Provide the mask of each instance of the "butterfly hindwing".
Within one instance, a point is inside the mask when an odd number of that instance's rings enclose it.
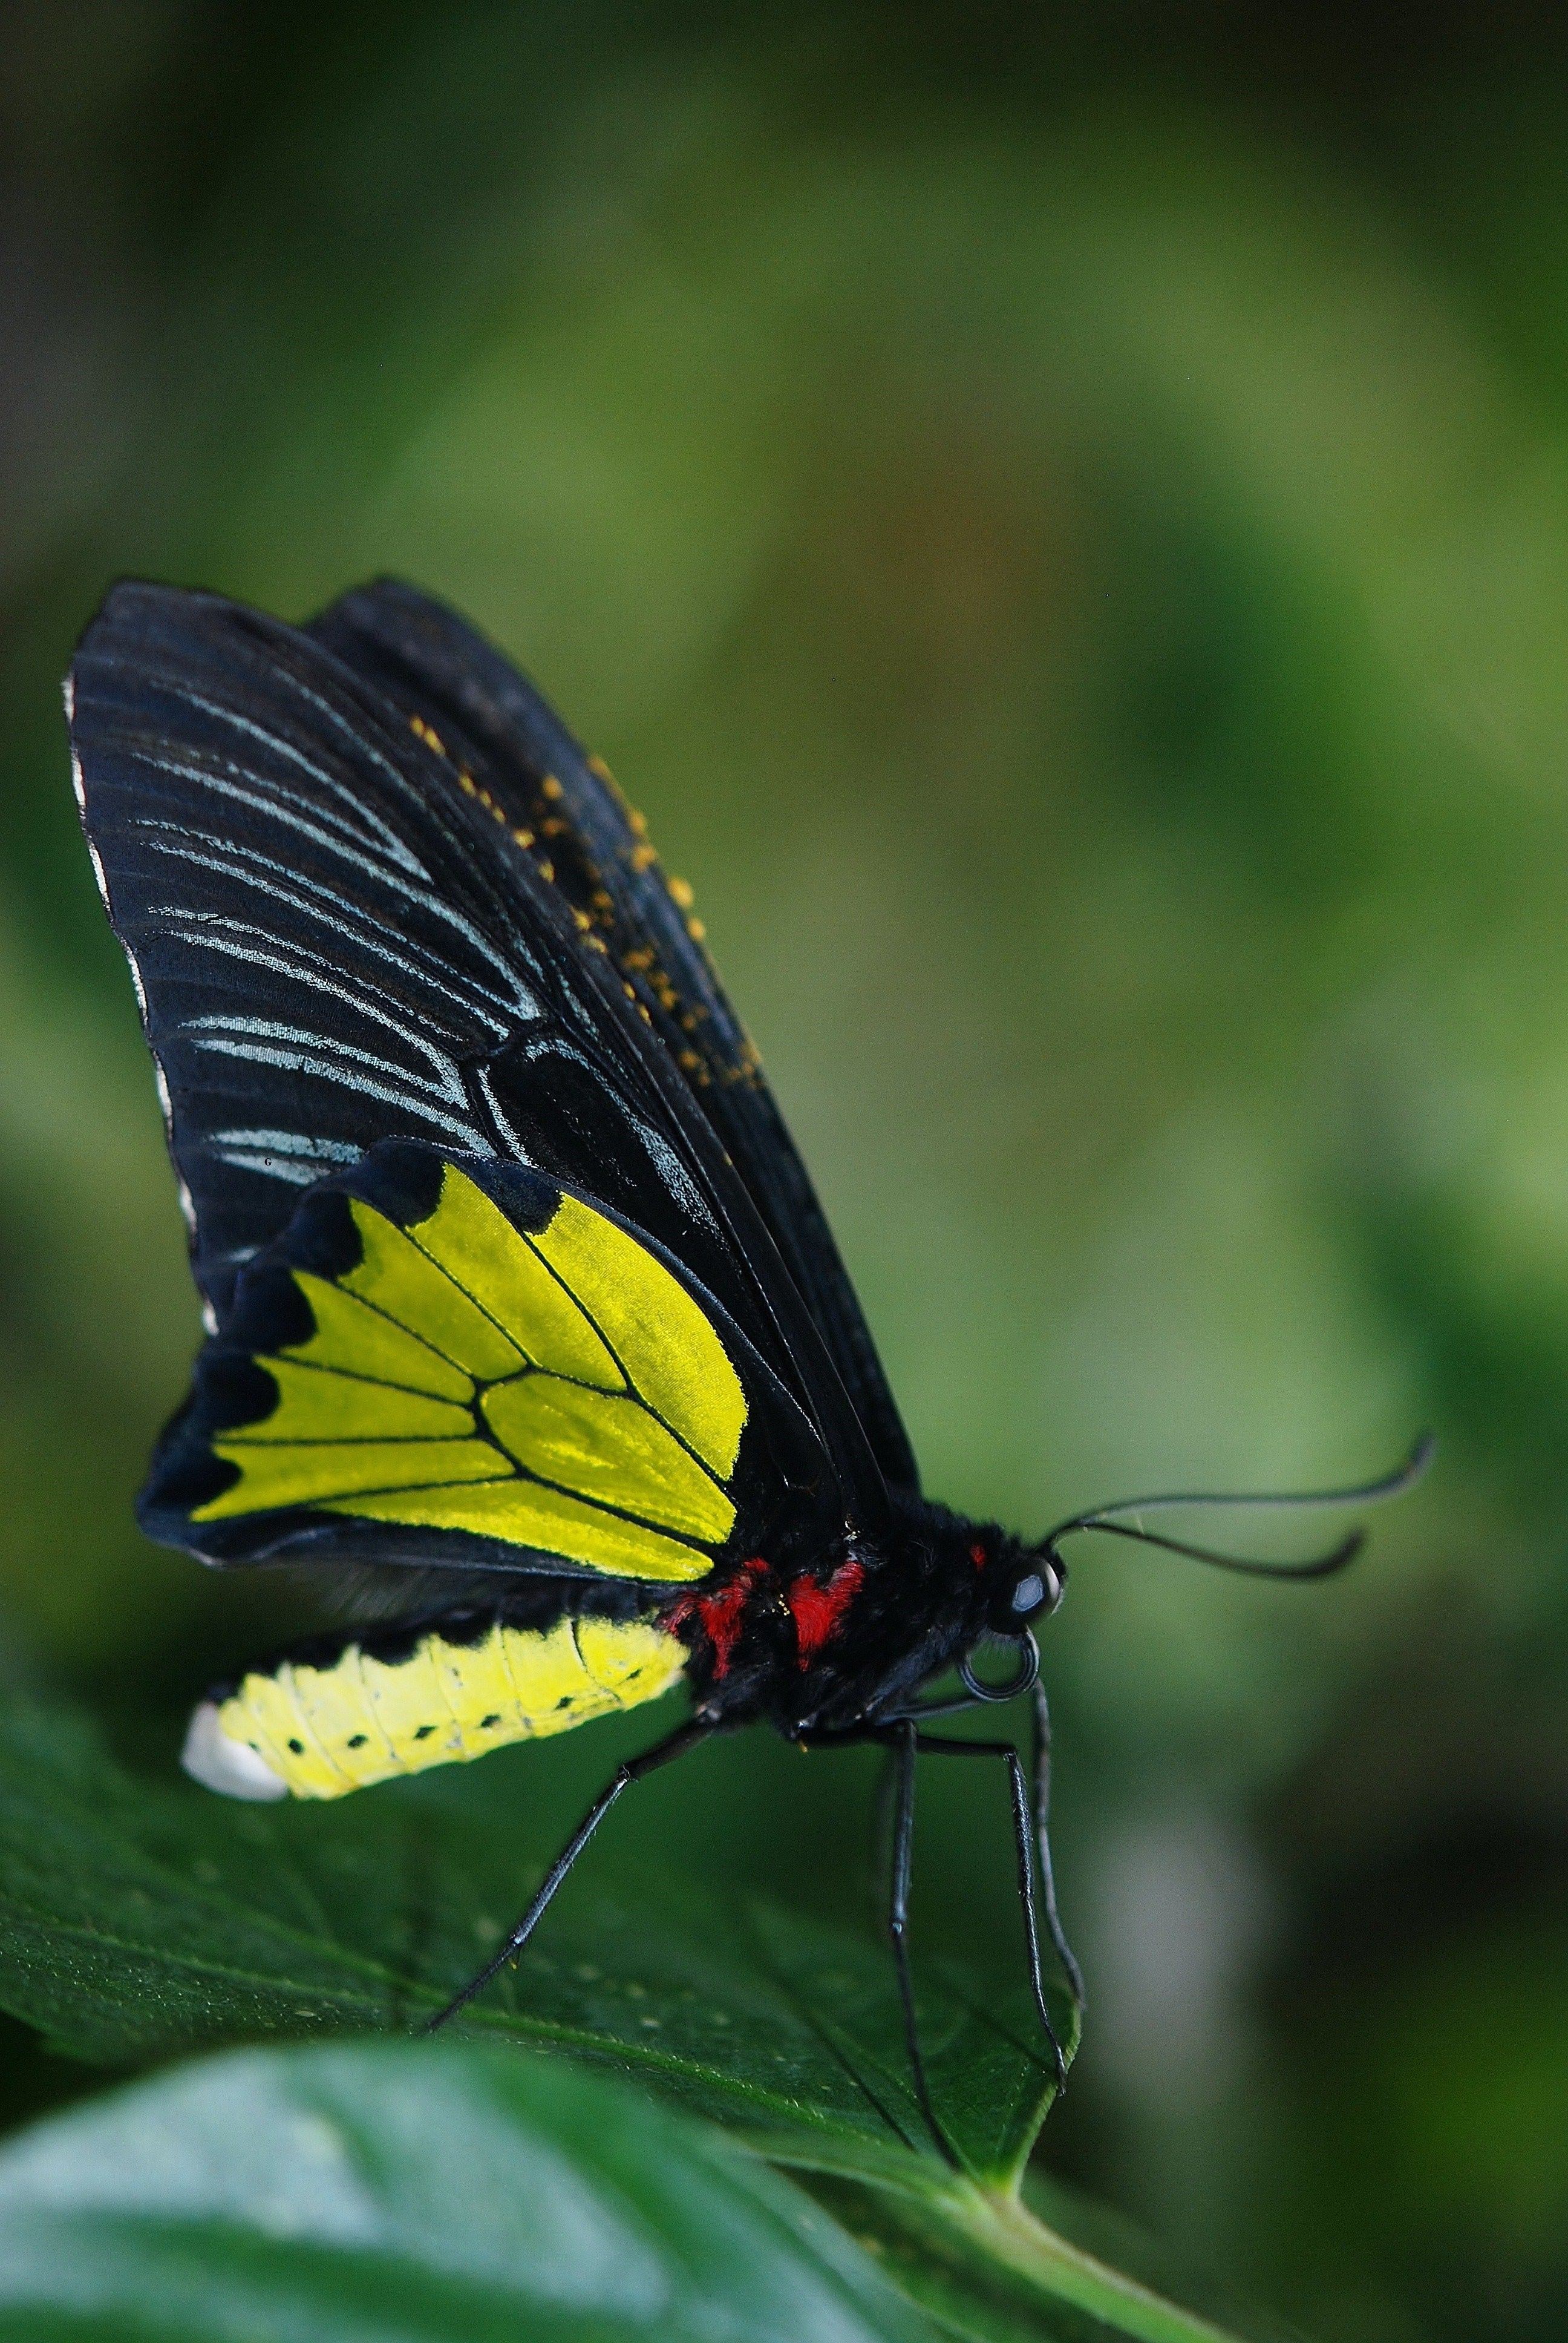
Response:
[[[149,1533],[222,1563],[265,1559],[286,1552],[598,1574],[662,1585],[699,1580],[780,1508],[789,1483],[823,1475],[808,1425],[719,1306],[643,1234],[543,1173],[392,1141],[306,1195],[280,1237],[243,1273],[229,1320],[199,1360],[192,1397],[160,1446],[140,1513]]]

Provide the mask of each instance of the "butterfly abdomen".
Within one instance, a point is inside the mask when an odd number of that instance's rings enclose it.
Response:
[[[336,1798],[358,1788],[447,1763],[465,1761],[515,1741],[546,1736],[657,1697],[678,1678],[688,1656],[682,1644],[655,1622],[567,1613],[544,1627],[514,1625],[498,1614],[467,1613],[397,1634],[357,1638],[277,1661],[207,1696],[192,1717],[184,1755],[186,1771],[212,1789],[247,1799]]]

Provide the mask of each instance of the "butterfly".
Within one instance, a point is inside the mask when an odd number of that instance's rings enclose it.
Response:
[[[1048,1836],[1050,1724],[1034,1633],[1062,1598],[1067,1535],[1098,1529],[1243,1568],[1264,1569],[1146,1529],[1137,1515],[1169,1498],[1092,1509],[1031,1542],[929,1500],[876,1349],[806,1172],[709,958],[689,887],[662,870],[640,818],[520,673],[457,615],[407,585],[385,579],[349,593],[301,628],[212,595],[132,582],[115,587],[81,642],[65,688],[77,800],[106,912],[129,960],[166,1121],[206,1332],[188,1396],[158,1443],[137,1513],[148,1534],[225,1569],[286,1561],[341,1578],[361,1566],[405,1590],[395,1620],[303,1644],[213,1690],[194,1712],[183,1762],[198,1782],[240,1798],[328,1798],[688,1690],[684,1720],[613,1775],[496,1954],[431,2022],[449,2018],[518,1954],[604,1815],[630,1785],[716,1734],[759,1719],[805,1747],[872,1741],[890,1752],[896,1795],[888,1920],[917,2096],[940,2145],[915,2020],[906,1936],[917,1755],[990,1756],[1008,1772],[1029,1977],[1059,2087],[1066,2064],[1043,1974],[1048,1943],[1080,2012],[1083,1981],[1059,1920]],[[1030,1693],[1031,1748],[933,1732],[954,1711]],[[1424,1452],[1397,1473],[1334,1500],[1389,1494],[1420,1469]],[[1350,1558],[1352,1538],[1293,1574],[1322,1575]],[[996,1644],[1012,1654],[1000,1683],[976,1664]],[[955,1668],[961,1690],[946,1699],[926,1688]]]

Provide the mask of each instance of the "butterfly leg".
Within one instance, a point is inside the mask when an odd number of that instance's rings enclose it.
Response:
[[[957,2168],[959,2160],[935,2112],[920,2040],[907,1940],[908,1916],[912,1865],[915,1774],[918,1734],[911,1722],[897,1725],[889,1737],[895,1759],[895,1793],[890,1891],[887,1924],[896,1967],[909,2058],[920,2107],[933,2137],[946,2159]]]
[[[1036,1680],[1032,1700],[1032,1797],[1034,1833],[1040,1865],[1040,1899],[1052,1947],[1070,1986],[1081,2022],[1086,2007],[1086,1990],[1081,1968],[1067,1939],[1059,1914],[1049,1830],[1052,1744],[1049,1705],[1043,1684]]]
[[[496,1954],[444,2008],[427,2022],[424,2031],[432,2034],[459,2012],[524,1948],[543,1914],[609,1809],[629,1785],[709,1737],[712,1726],[689,1721],[638,1756],[624,1763],[599,1794],[549,1869],[528,1907]]]
[[[879,1770],[872,1800],[870,1857],[870,1878],[874,1916],[879,1922],[884,1916],[883,1902],[890,1875],[895,1792],[899,1770],[897,1752],[889,1747]]]
[[[1000,1757],[1008,1766],[1018,1864],[1019,1896],[1023,1919],[1030,1986],[1039,2020],[1050,2046],[1055,2066],[1058,2096],[1066,2090],[1066,2062],[1044,1992],[1037,1904],[1036,1831],[1038,1810],[1021,1759],[1010,1744],[953,1739],[922,1734],[916,1736],[918,1750],[932,1755]],[[1077,1964],[1073,1961],[1069,1977],[1077,1977]],[[1051,1930],[1053,1946],[1059,1943],[1058,1931]]]

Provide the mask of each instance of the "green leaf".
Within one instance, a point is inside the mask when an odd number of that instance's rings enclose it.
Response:
[[[0,2153],[0,2322],[7,2334],[130,2334],[159,2343],[246,2343],[262,2334],[337,2343],[395,2337],[402,2343],[601,2343],[610,2336],[792,2343],[922,2343],[933,2331],[810,2200],[710,2130],[568,2068],[466,2045],[354,2045],[236,2053],[193,2066],[41,2125]]]
[[[0,2004],[75,2054],[104,2062],[141,2059],[244,2039],[366,2029],[414,2033],[493,1948],[551,1850],[518,1851],[515,1773],[501,1755],[457,1784],[402,1784],[336,1806],[238,1806],[186,1785],[134,1783],[75,1720],[28,1704],[0,1715]],[[612,1891],[601,1865],[583,1867],[524,1958],[460,2022],[466,2034],[550,2045],[638,2077],[666,2095],[803,2158],[859,2149],[939,2163],[913,2097],[887,1948],[829,1932],[760,1901],[705,1898],[686,1878],[631,1877],[618,1861]],[[921,2023],[935,2095],[950,2136],[977,2177],[1006,2183],[1026,2157],[1053,2088],[1019,1965],[1006,1981],[932,1966],[920,1976]]]
[[[790,2169],[881,2258],[899,2287],[948,2333],[980,2338],[1124,2337],[1144,2343],[1221,2343],[1229,2331],[1185,2311],[1082,2243],[1041,2225],[1013,2191],[1053,2087],[1022,1985],[941,1965],[922,1979],[921,2018],[936,2101],[966,2168],[951,2169],[921,2124],[910,2081],[890,1963],[879,1943],[841,1936],[757,1900],[703,1897],[684,1878],[630,1879],[618,1864],[614,1891],[595,1878],[573,1883],[518,1972],[498,1982],[465,2021],[468,2034],[619,2070],[685,2109],[724,2122],[737,2148]],[[237,2040],[370,2031],[411,2036],[493,1946],[537,1873],[519,1855],[506,1757],[464,1779],[399,1785],[336,1808],[236,1806],[186,1786],[133,1782],[79,1722],[34,1704],[13,1704],[0,1718],[0,2005],[34,2024],[57,2047],[102,2063],[146,2059]],[[405,2040],[386,2053],[424,2058],[427,2048]]]

